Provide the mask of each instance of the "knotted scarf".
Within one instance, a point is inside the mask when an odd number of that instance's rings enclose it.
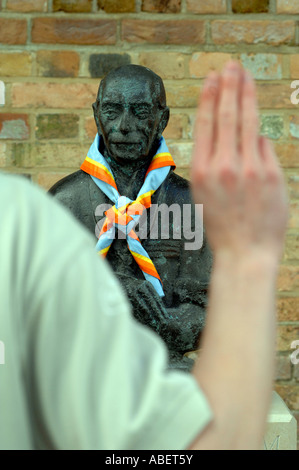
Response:
[[[133,257],[139,266],[143,273],[145,278],[151,283],[161,297],[165,296],[164,295],[162,283],[158,273],[146,250],[142,246],[140,241],[134,230],[143,211],[151,206],[151,196],[156,191],[166,178],[171,168],[175,168],[175,164],[170,154],[165,141],[162,136],[159,147],[149,166],[142,186],[135,201],[119,194],[116,183],[108,163],[104,157],[99,151],[100,138],[97,134],[81,167],[84,172],[88,173],[96,184],[115,205],[105,212],[106,218],[102,227],[96,247],[97,252],[105,257],[115,237],[115,228],[122,231],[126,236],[128,247]]]

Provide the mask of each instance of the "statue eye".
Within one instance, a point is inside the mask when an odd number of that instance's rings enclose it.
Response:
[[[119,115],[120,110],[116,107],[114,106],[109,105],[111,106],[104,106],[102,109],[102,113],[107,119],[112,120],[116,119]]]
[[[134,114],[140,119],[145,119],[149,116],[150,112],[150,111],[148,107],[141,106],[143,107],[136,107],[134,110]]]
[[[113,120],[117,118],[118,116],[118,112],[115,110],[110,110],[105,112],[105,116],[110,120]]]

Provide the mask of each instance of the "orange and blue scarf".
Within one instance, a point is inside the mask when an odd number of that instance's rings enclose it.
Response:
[[[134,230],[143,211],[151,206],[151,196],[156,191],[166,178],[171,168],[175,168],[175,164],[168,149],[165,141],[162,136],[159,147],[149,166],[142,186],[135,201],[119,194],[116,183],[108,163],[99,151],[100,138],[97,134],[93,143],[90,148],[85,160],[81,166],[81,170],[89,174],[97,185],[115,205],[105,212],[106,218],[102,227],[96,247],[97,252],[105,257],[115,237],[115,229],[121,230],[125,234],[130,252],[142,271],[145,277],[154,287],[160,296],[164,297],[162,283],[158,273],[146,250],[143,248],[139,239]]]

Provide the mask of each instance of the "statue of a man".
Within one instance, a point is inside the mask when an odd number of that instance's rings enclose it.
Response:
[[[127,65],[112,71],[101,81],[96,101],[93,105],[94,115],[98,133],[80,170],[61,180],[52,187],[50,192],[64,205],[98,238],[97,247],[98,252],[104,254],[124,287],[130,300],[134,316],[141,322],[152,328],[164,339],[170,354],[170,366],[189,370],[193,362],[184,354],[198,348],[198,336],[204,325],[207,293],[212,261],[211,253],[203,237],[202,243],[196,247],[190,243],[190,237],[194,232],[197,221],[188,182],[173,172],[175,165],[170,155],[162,134],[168,123],[169,115],[163,82],[160,77],[147,68],[135,65]]]

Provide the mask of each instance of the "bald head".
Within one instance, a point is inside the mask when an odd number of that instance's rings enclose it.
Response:
[[[97,97],[97,101],[101,102],[103,94],[104,89],[108,83],[111,84],[122,79],[122,81],[129,80],[131,84],[133,81],[140,81],[144,83],[149,83],[153,93],[153,99],[157,104],[160,109],[166,108],[166,95],[164,85],[162,79],[155,73],[151,70],[145,67],[138,65],[129,64],[118,68],[114,69],[105,76],[102,80],[100,84]]]

